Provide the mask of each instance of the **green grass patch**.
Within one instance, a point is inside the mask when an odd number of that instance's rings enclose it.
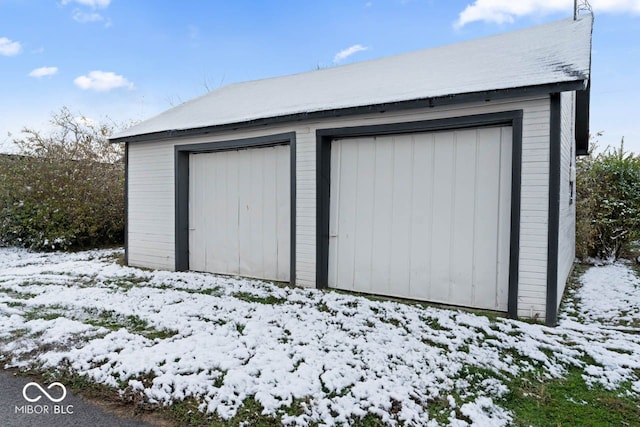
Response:
[[[29,293],[18,292],[12,289],[8,288],[0,288],[0,293],[2,293],[12,298],[17,299],[22,299],[24,300],[33,298],[37,296],[37,294]]]
[[[280,298],[270,295],[266,297],[262,297],[248,293],[244,292],[236,292],[231,295],[232,296],[243,301],[257,303],[268,305],[276,305],[283,304],[287,299]]]
[[[325,302],[321,302],[316,305],[316,309],[320,312],[331,313],[336,313],[328,307]]]
[[[97,327],[102,327],[114,331],[123,328],[127,329],[129,332],[138,334],[152,340],[157,339],[165,339],[176,335],[179,331],[166,329],[159,330],[152,327],[143,319],[135,315],[125,316],[117,313],[113,310],[109,310],[85,309],[81,312],[74,313],[69,307],[60,305],[53,305],[51,306],[40,306],[32,308],[24,313],[24,317],[27,321],[39,319],[44,320],[53,320],[62,317],[82,322]]]
[[[213,414],[209,414],[199,411],[200,401],[193,398],[189,398],[171,405],[161,411],[165,413],[180,426],[215,427],[230,426],[263,427],[269,427],[281,425],[280,417],[267,415],[262,415],[263,407],[252,396],[244,400],[242,405],[235,416],[229,420],[223,420],[218,416]]]
[[[148,282],[148,278],[132,275],[129,276],[111,279],[108,279],[103,282],[105,286],[114,286],[126,290],[132,289],[132,288]]]
[[[180,289],[182,290],[189,293],[196,293],[206,295],[220,295],[222,288],[217,286],[216,287],[203,289],[196,290],[190,289]]]
[[[12,339],[17,339],[25,336],[29,334],[30,330],[25,328],[21,328],[17,329],[13,329],[9,331],[9,333]]]
[[[66,370],[58,370],[44,373],[41,375],[48,383],[58,381],[63,382],[65,387],[69,388],[74,392],[81,392],[86,395],[94,397],[103,397],[114,392],[114,390],[107,386],[94,382],[87,376],[72,373]]]
[[[387,317],[380,317],[378,318],[381,322],[393,325],[395,327],[403,327],[404,325],[401,321],[395,318]]]
[[[439,396],[428,401],[427,406],[429,410],[430,419],[436,420],[437,425],[449,425],[450,423],[449,419],[451,415],[451,411],[455,413],[455,419],[464,421],[472,425],[472,420],[466,416],[461,412],[460,408],[464,401],[456,391],[452,391],[448,394],[456,401],[454,407],[445,396]]]
[[[161,285],[159,286],[151,286],[152,289],[166,290],[170,290],[188,293],[189,294],[196,294],[212,296],[220,296],[223,290],[220,286],[216,286],[211,288],[199,289],[185,288],[166,285]]]
[[[573,367],[564,378],[552,380],[542,380],[529,376],[513,381],[510,385],[510,392],[505,398],[505,406],[514,412],[514,426],[530,426],[628,426],[639,425],[640,415],[640,406],[637,399],[624,394],[624,388],[613,391],[607,390],[597,384],[589,388],[582,377],[582,370]]]
[[[434,330],[445,331],[449,330],[451,329],[445,327],[440,324],[437,318],[435,318],[420,316],[420,320],[426,324],[430,329]]]
[[[84,309],[88,318],[81,320],[86,323],[98,327],[103,327],[110,330],[118,330],[125,327],[129,332],[138,334],[152,340],[157,339],[166,339],[176,335],[178,331],[166,329],[159,330],[152,327],[143,319],[135,315],[125,316],[119,314],[112,310],[105,310],[101,311]]]
[[[47,320],[53,320],[60,317],[65,317],[68,313],[68,308],[64,306],[60,305],[53,305],[51,306],[39,306],[31,309],[23,314],[25,320],[29,321],[38,319]]]
[[[247,325],[237,322],[235,324],[235,328],[237,332],[241,335],[243,335],[244,330],[246,326]]]
[[[15,308],[21,307],[25,307],[27,305],[23,302],[19,301],[9,301],[4,304],[8,307]]]
[[[213,386],[217,388],[219,388],[223,386],[226,373],[226,371],[220,371],[219,370],[220,374],[219,376],[215,378]]]
[[[356,427],[380,427],[388,425],[378,416],[369,413],[361,419],[356,419],[352,421],[349,425]]]
[[[179,291],[180,291],[191,294],[198,294],[212,296],[220,296],[222,293],[222,288],[218,286],[214,286],[216,287],[201,289],[179,288],[173,288],[174,290]]]
[[[576,294],[579,288],[581,287],[580,278],[591,266],[586,264],[574,264],[573,270],[568,278],[564,293],[561,299],[561,303],[559,309],[559,313],[564,313],[578,318],[578,320],[583,320],[576,310],[577,306],[580,302],[580,301]]]
[[[177,425],[192,426],[208,426],[213,425],[213,416],[204,413],[199,410],[200,402],[194,398],[188,398],[181,401],[173,403],[162,411],[170,418],[175,421]]]

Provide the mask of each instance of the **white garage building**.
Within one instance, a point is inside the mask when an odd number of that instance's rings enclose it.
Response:
[[[284,281],[305,287],[332,288],[506,312],[511,316],[538,317],[555,324],[558,305],[574,258],[575,220],[575,156],[587,152],[592,16],[584,16],[491,37],[359,63],[269,79],[232,84],[185,103],[118,134],[111,141],[126,143],[127,181],[126,254],[128,265],[173,270],[192,270]]]

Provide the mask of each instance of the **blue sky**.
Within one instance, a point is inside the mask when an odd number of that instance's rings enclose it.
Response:
[[[255,1],[77,0],[0,0],[0,151],[11,151],[11,141],[24,125],[44,130],[51,112],[66,106],[74,112],[95,120],[140,121],[207,91],[234,82],[302,72],[442,45],[530,26],[572,16],[573,0],[330,0],[302,2],[290,0]],[[599,146],[617,145],[624,135],[626,147],[640,154],[640,0],[591,0],[595,15],[593,42],[591,131],[605,131]]]

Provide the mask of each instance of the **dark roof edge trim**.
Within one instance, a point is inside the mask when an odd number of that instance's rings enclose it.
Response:
[[[590,106],[590,81],[588,81],[586,90],[577,92],[576,95],[575,126],[575,135],[576,150],[575,152],[577,156],[589,155],[589,136],[590,128],[589,130]]]
[[[143,142],[200,136],[223,131],[234,130],[306,120],[356,115],[371,113],[434,107],[466,103],[488,101],[527,96],[547,95],[564,91],[580,91],[585,90],[586,79],[514,88],[466,93],[414,100],[320,111],[307,113],[299,113],[262,119],[181,130],[169,130],[109,139],[110,143],[133,142]]]

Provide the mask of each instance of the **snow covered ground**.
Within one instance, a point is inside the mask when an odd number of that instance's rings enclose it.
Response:
[[[150,271],[119,266],[115,260],[122,252],[111,250],[47,254],[0,248],[0,358],[6,366],[46,370],[68,369],[129,393],[141,393],[148,401],[165,404],[192,396],[203,402],[200,408],[226,419],[233,417],[244,400],[253,396],[267,414],[277,414],[286,424],[305,425],[312,422],[333,425],[373,413],[389,424],[438,424],[429,410],[437,401],[450,425],[508,425],[513,415],[499,404],[510,380],[534,369],[549,378],[562,377],[570,366],[582,367],[587,384],[599,384],[613,390],[630,383],[630,393],[640,397],[640,334],[628,332],[640,326],[640,280],[623,264],[591,268],[582,278],[583,283],[562,313],[559,327],[553,328],[501,318],[495,319],[460,311],[374,300],[332,292],[275,286],[261,281],[201,274]],[[285,409],[294,403],[300,407],[295,416],[286,415]]]

